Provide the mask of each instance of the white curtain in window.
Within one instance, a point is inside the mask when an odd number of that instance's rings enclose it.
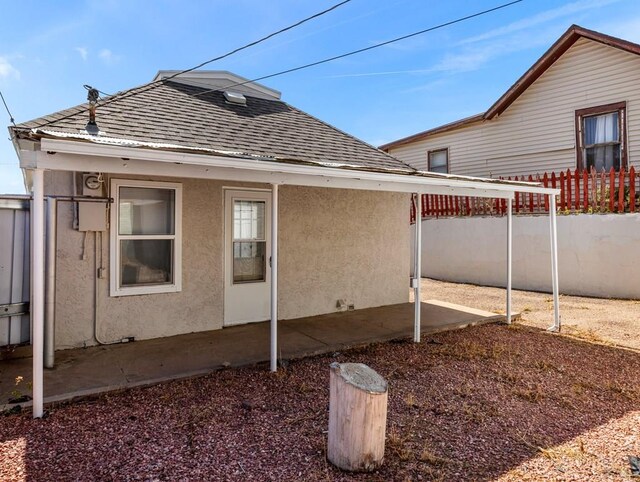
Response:
[[[618,141],[618,112],[614,112],[602,115],[586,117],[584,121],[585,134],[584,138],[585,146],[588,146]]]

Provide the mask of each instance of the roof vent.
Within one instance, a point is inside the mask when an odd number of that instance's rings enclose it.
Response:
[[[235,92],[228,91],[224,91],[223,95],[228,103],[230,103],[240,105],[246,105],[246,98],[243,94]]]

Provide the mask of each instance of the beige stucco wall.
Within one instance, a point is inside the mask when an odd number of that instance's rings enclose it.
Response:
[[[281,220],[279,286],[281,291],[279,313],[281,318],[288,319],[335,311],[337,299],[345,299],[357,309],[408,301],[408,282],[409,230],[406,213],[409,200],[406,194],[286,186],[281,189],[280,214]]]
[[[451,173],[487,177],[512,176],[575,169],[576,165],[575,138],[575,110],[623,101],[627,102],[628,165],[640,166],[640,90],[637,86],[640,79],[640,56],[585,39],[580,39],[499,116],[489,121],[477,122],[466,127],[433,135],[426,139],[391,149],[390,154],[419,169],[427,169],[427,152],[434,149],[449,148],[449,168]]]
[[[358,309],[408,301],[409,228],[406,222],[408,199],[404,194],[283,186],[280,190],[280,212],[279,318],[286,319],[335,312],[337,299],[344,298]],[[155,178],[183,183],[182,292],[116,297],[109,297],[109,232],[103,234],[103,266],[107,267],[105,278],[98,280],[99,339],[108,341],[130,336],[146,339],[221,328],[223,323],[224,297],[224,237],[223,186],[241,186],[237,183],[208,180]],[[72,228],[73,213],[71,203],[60,202],[59,206],[56,309],[56,349],[93,345],[95,233],[80,233]],[[47,171],[44,184],[47,193],[72,194],[72,173]]]

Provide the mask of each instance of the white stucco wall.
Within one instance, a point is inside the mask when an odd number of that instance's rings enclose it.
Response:
[[[407,195],[390,193],[284,186],[280,190],[280,229],[279,318],[286,319],[335,312],[337,299],[346,299],[358,309],[408,301],[407,281],[408,277],[409,231],[406,221]],[[99,281],[99,337],[106,341],[132,336],[139,340],[222,328],[224,306],[224,236],[223,187],[241,186],[237,183],[205,180],[153,178],[138,179],[176,181],[183,183],[182,292],[110,298],[108,275]],[[94,300],[94,233],[81,233],[72,228],[72,205],[61,201],[58,211],[58,241],[56,311],[56,349],[95,345],[93,334]],[[45,188],[48,194],[72,194],[72,173],[47,171]],[[109,267],[109,233],[104,232],[103,266]],[[86,254],[82,260],[83,244]]]
[[[640,263],[640,214],[608,215],[578,215],[558,216],[558,253],[559,285],[561,294],[640,299],[640,286],[637,282],[637,267]],[[506,286],[506,217],[431,219],[423,221],[422,276],[443,280],[493,286]],[[549,292],[551,287],[549,219],[545,216],[513,216],[513,288]]]

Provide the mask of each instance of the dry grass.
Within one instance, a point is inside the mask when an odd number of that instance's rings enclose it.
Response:
[[[545,397],[544,392],[540,385],[537,384],[531,387],[517,388],[512,391],[513,394],[518,397],[531,403],[540,403]]]

